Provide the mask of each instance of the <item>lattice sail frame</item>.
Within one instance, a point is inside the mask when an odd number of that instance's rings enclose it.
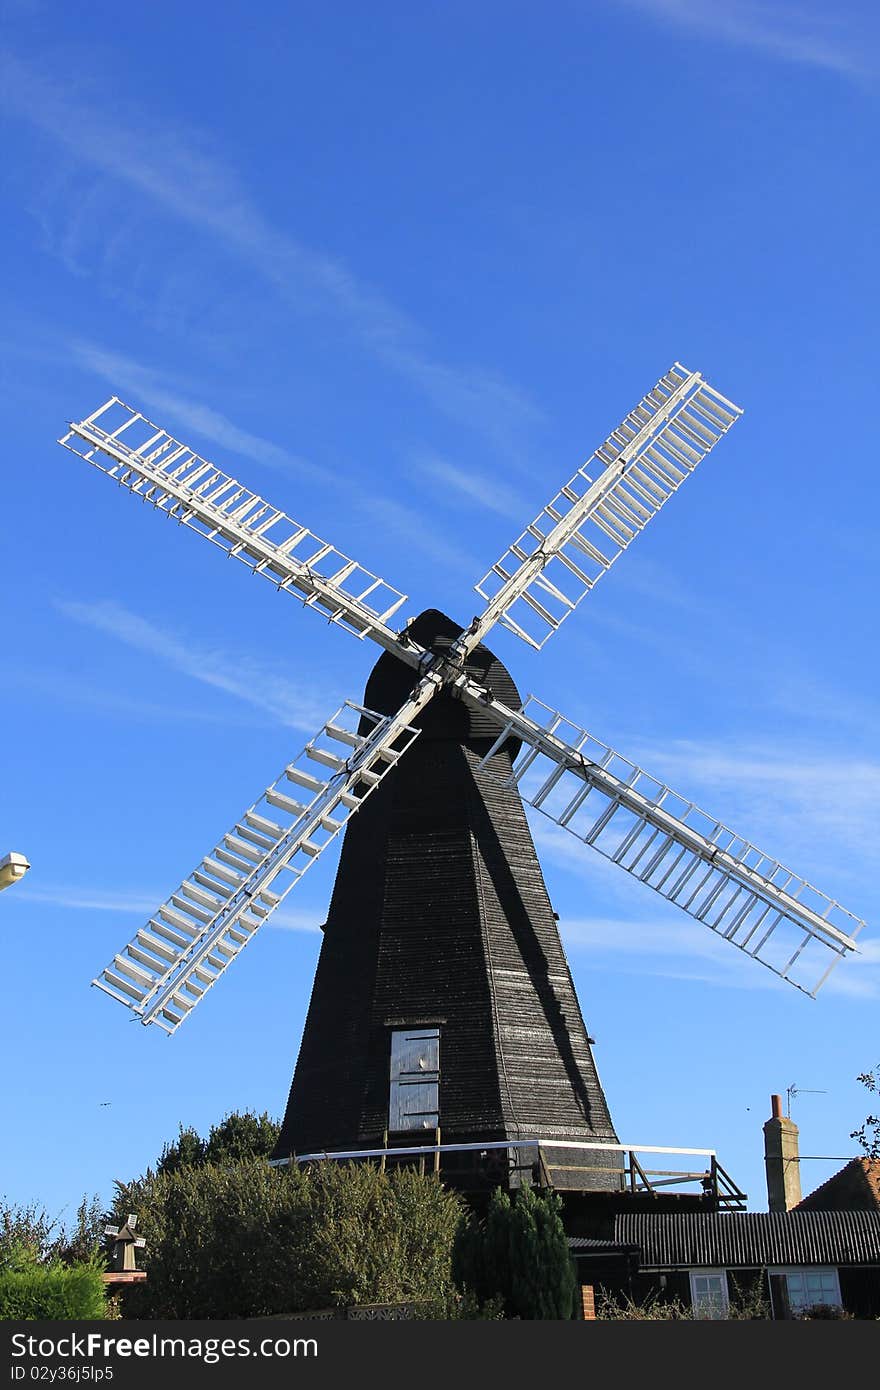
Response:
[[[520,712],[512,713],[487,759],[513,734],[524,742],[508,782],[517,786],[524,801],[790,983],[814,997],[837,961],[856,949],[855,940],[865,923],[773,858],[543,702],[529,695]]]
[[[419,730],[347,701],[161,906],[92,983],[132,1009],[144,1024],[154,1023],[171,1034],[218,979],[415,740]]]
[[[498,621],[535,649],[539,650],[736,421],[742,410],[713,389],[700,374],[675,363],[474,587],[488,605],[480,625],[483,632]]]
[[[198,533],[273,582],[278,589],[295,592],[309,605],[359,638],[370,635],[388,649],[397,647],[397,636],[387,625],[407,597],[248,489],[114,396],[84,420],[73,424],[59,442],[147,503]]]

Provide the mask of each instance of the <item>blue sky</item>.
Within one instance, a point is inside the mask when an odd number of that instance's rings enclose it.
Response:
[[[71,1213],[80,1197],[141,1171],[183,1120],[204,1130],[231,1108],[284,1108],[336,865],[328,854],[175,1038],[142,1028],[88,982],[345,697],[359,700],[374,654],[132,500],[52,441],[115,392],[411,596],[403,614],[438,605],[463,622],[477,611],[471,585],[676,358],[745,408],[743,419],[539,656],[502,631],[493,643],[520,685],[645,765],[869,921],[879,922],[875,830],[880,810],[876,632],[876,162],[880,25],[874,5],[688,0],[416,5],[148,4],[76,6],[6,0],[0,61],[6,184],[3,226],[4,629],[0,849],[26,851],[34,868],[0,899],[5,964],[0,1042],[10,1134],[0,1155],[0,1192]],[[627,1142],[713,1147],[759,1210],[764,1204],[761,1128],[773,1093],[794,1084],[804,1154],[846,1156],[869,1101],[855,1076],[876,1061],[880,955],[874,930],[813,1003],[536,815],[535,838],[618,1131]],[[802,1173],[808,1190],[840,1165],[811,1160]]]

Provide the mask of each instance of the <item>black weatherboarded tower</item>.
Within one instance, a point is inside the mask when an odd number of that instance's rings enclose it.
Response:
[[[346,830],[305,1029],[276,1156],[384,1146],[385,1132],[391,1144],[430,1144],[438,1127],[444,1145],[540,1139],[572,1142],[616,1139],[519,792],[504,784],[518,747],[511,740],[481,768],[498,730],[490,720],[445,692],[437,696],[417,720],[422,734]],[[397,711],[416,683],[416,672],[386,652],[371,671],[364,705],[382,714]],[[466,670],[508,707],[522,704],[509,673],[482,644],[469,657]],[[407,629],[418,644],[441,653],[463,630],[443,614],[428,610]],[[611,1174],[575,1177],[576,1166],[596,1166],[598,1154],[559,1149],[560,1170],[553,1175],[557,1186],[604,1186]]]

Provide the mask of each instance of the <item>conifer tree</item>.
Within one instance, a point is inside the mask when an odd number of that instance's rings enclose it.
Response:
[[[529,1319],[570,1319],[574,1313],[575,1277],[561,1216],[561,1201],[557,1194],[523,1187],[513,1198],[498,1188],[491,1196],[484,1222],[478,1222],[473,1216],[460,1231],[454,1248],[453,1271],[456,1282],[483,1302],[501,1296],[508,1316]]]

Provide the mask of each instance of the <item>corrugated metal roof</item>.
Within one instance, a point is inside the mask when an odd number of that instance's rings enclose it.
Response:
[[[880,1213],[868,1212],[793,1211],[786,1213],[712,1213],[626,1214],[615,1217],[614,1241],[640,1247],[642,1267],[751,1267],[773,1265],[843,1265],[880,1263]]]
[[[587,1251],[605,1251],[619,1253],[623,1250],[617,1241],[585,1237],[573,1237],[568,1240],[569,1249],[575,1253]]]

